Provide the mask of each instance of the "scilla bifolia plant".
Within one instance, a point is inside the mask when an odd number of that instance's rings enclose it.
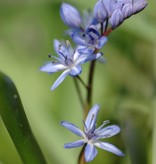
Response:
[[[93,160],[97,154],[97,149],[94,147],[97,147],[115,154],[119,156],[123,156],[124,155],[118,148],[111,144],[106,142],[101,141],[101,139],[112,137],[120,132],[119,126],[115,125],[103,127],[110,122],[105,120],[102,125],[96,128],[97,115],[99,110],[99,105],[96,104],[92,107],[92,95],[93,79],[96,61],[96,60],[100,60],[104,61],[103,54],[101,50],[107,42],[109,34],[118,27],[128,18],[144,9],[147,5],[147,0],[98,0],[95,5],[93,12],[86,11],[81,15],[77,9],[71,5],[66,3],[63,3],[60,8],[60,15],[63,21],[69,28],[66,32],[71,38],[75,44],[75,46],[73,49],[68,41],[61,42],[55,39],[54,42],[54,48],[58,56],[49,55],[50,58],[53,58],[53,61],[41,67],[40,70],[49,73],[54,73],[59,71],[63,71],[53,85],[51,89],[52,90],[56,89],[63,81],[68,74],[74,79],[75,84],[84,113],[84,130],[80,130],[78,127],[71,123],[64,121],[61,122],[61,125],[68,129],[73,133],[81,137],[81,139],[77,141],[65,144],[64,147],[68,149],[83,146],[82,150],[80,153],[78,163],[83,164]],[[90,66],[88,74],[88,81],[86,84],[80,76],[82,69],[81,65],[87,63],[85,62],[90,62]],[[79,85],[79,81],[83,86],[86,93],[86,99],[84,100],[81,95],[81,91]]]

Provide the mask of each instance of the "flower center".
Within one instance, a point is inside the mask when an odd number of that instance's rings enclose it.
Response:
[[[65,64],[70,67],[74,66],[73,65],[73,62],[71,58],[67,58],[67,55],[65,58]]]
[[[90,140],[95,136],[94,132],[88,132],[86,135],[87,139]]]

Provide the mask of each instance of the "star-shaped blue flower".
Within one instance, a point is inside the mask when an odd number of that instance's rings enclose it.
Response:
[[[60,43],[58,40],[54,40],[54,46],[55,50],[58,55],[58,57],[54,56],[49,56],[54,59],[56,59],[55,60],[45,65],[40,68],[41,71],[46,72],[51,74],[56,72],[63,71],[63,72],[55,82],[51,88],[51,90],[53,90],[59,86],[68,74],[69,75],[75,77],[73,76],[78,76],[82,71],[81,63],[82,64],[94,60],[98,58],[102,55],[102,53],[84,54],[80,54],[77,50],[74,50],[68,42],[65,44]]]
[[[97,115],[99,110],[99,106],[97,104],[93,106],[89,112],[86,119],[84,123],[84,131],[80,130],[78,127],[71,123],[64,121],[61,122],[61,126],[62,125],[73,133],[83,138],[77,141],[68,143],[64,145],[64,148],[73,148],[81,146],[85,144],[86,144],[84,152],[86,162],[92,161],[95,157],[97,154],[97,150],[95,147],[95,146],[105,150],[113,153],[119,156],[123,156],[124,155],[118,148],[111,144],[106,142],[101,141],[100,139],[107,138],[109,138],[119,133],[120,132],[120,128],[116,125],[114,125],[108,126],[104,128],[104,126],[110,121],[104,121],[103,124],[96,129],[96,125]]]

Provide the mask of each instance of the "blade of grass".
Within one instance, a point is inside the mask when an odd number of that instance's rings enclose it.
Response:
[[[23,162],[23,163],[28,164],[32,163],[35,164],[46,164],[46,163],[45,159],[37,142],[32,132],[25,113],[18,93],[15,86],[9,77],[0,72],[0,113],[3,121],[7,129],[16,148]]]

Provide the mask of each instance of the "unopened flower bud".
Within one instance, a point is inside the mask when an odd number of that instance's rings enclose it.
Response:
[[[144,9],[147,5],[148,4],[146,0],[133,0],[133,14],[135,14],[139,12]]]
[[[111,18],[110,19],[110,24],[112,25],[112,29],[114,29],[118,26],[123,22],[124,18],[123,14],[120,9],[116,9],[112,14]]]
[[[124,5],[122,9],[122,12],[125,19],[131,16],[133,13],[132,3],[128,3]]]
[[[95,5],[94,10],[94,16],[100,23],[104,22],[107,18],[108,17],[108,13],[104,5],[103,0],[99,0]]]
[[[80,27],[81,23],[82,22],[81,17],[77,9],[74,7],[66,3],[63,3],[61,6],[60,10],[60,14],[63,21],[66,25],[73,27]]]

